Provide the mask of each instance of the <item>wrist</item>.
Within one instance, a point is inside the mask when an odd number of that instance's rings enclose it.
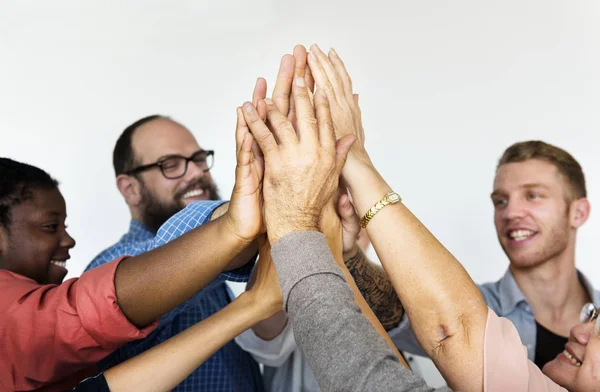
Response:
[[[343,258],[345,264],[349,259],[350,259],[356,256],[357,254],[360,250],[357,244],[355,243],[353,247],[350,250],[343,252]]]
[[[314,214],[294,214],[292,215],[286,214],[277,215],[279,216],[273,216],[273,215],[266,217],[267,225],[267,233],[271,247],[281,238],[294,232],[309,231],[319,231],[319,216]],[[292,206],[289,211],[294,211]],[[276,222],[270,225],[269,222]]]
[[[280,299],[269,295],[265,295],[265,293],[255,289],[254,290],[250,289],[243,292],[237,297],[240,301],[251,313],[254,321],[259,322],[269,318],[278,312],[282,310],[283,305]]]
[[[267,231],[269,241],[272,247],[279,239],[296,232],[312,231],[316,231],[320,232],[318,224],[306,225],[289,225],[278,225],[278,227],[273,229],[268,228]]]
[[[226,211],[223,215],[218,218],[215,222],[218,226],[220,231],[220,238],[226,239],[230,239],[234,247],[240,249],[240,252],[245,249],[255,240],[256,236],[252,238],[247,237],[241,234],[240,230],[237,226],[236,221],[231,215],[229,211]]]
[[[220,217],[224,215],[228,210],[229,206],[229,202],[226,202],[222,204],[213,211],[210,218],[211,221],[215,220]]]

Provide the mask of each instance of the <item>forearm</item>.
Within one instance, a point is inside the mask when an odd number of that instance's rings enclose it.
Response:
[[[266,315],[261,306],[246,293],[243,294],[217,313],[170,339],[164,343],[149,350],[132,359],[106,371],[105,376],[112,392],[140,390],[149,391],[170,391],[221,347],[258,321],[262,320]]]
[[[115,286],[118,303],[123,312],[132,323],[140,327],[148,324],[185,301],[205,286],[219,274],[233,258],[239,255],[249,244],[233,234],[224,218],[203,225],[162,246],[144,254],[124,260],[119,266],[115,275]]]
[[[404,313],[404,310],[391,282],[381,267],[369,261],[360,249],[357,246],[354,251],[344,255],[344,262],[348,270],[352,276],[361,294],[386,331],[388,331],[398,326]]]
[[[259,322],[252,327],[253,332],[260,338],[263,340],[268,341],[273,339],[279,335],[287,325],[288,319],[285,312],[281,311],[267,319]]]
[[[478,289],[462,266],[403,204],[399,203],[385,207],[367,224],[367,232],[412,324],[416,336],[424,350],[436,363],[451,385],[464,386],[460,381],[468,379],[477,381],[483,374],[483,341],[487,310],[485,303]],[[344,175],[359,214],[363,214],[391,189],[371,164],[349,159],[350,165]]]
[[[389,346],[404,367],[410,369],[410,368],[400,353],[384,327],[380,322],[375,314],[361,293],[354,280],[344,263],[340,254],[338,257],[335,257],[336,263],[343,273],[346,279],[348,285],[353,292],[355,304],[360,308],[361,312],[367,319],[375,330],[380,336]]]
[[[298,344],[307,358],[323,390],[335,391],[384,390],[412,390],[417,386],[425,387],[423,381],[403,368],[391,348],[373,328],[371,324],[356,304],[354,292],[344,281],[342,271],[336,267],[334,259],[322,240],[318,238],[318,233],[295,233],[295,237],[283,238],[281,243],[274,246],[273,253],[282,290],[287,306],[288,315],[294,327],[294,334]],[[289,242],[302,239],[302,243]],[[303,248],[303,252],[298,252],[297,248]]]

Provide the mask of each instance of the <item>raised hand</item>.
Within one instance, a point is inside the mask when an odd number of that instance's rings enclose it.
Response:
[[[309,96],[309,92],[304,79],[298,76],[292,86],[292,92],[296,107],[297,123],[296,129],[285,115],[279,111],[271,100],[267,100],[267,118],[274,131],[270,131],[261,118],[255,107],[249,101],[243,105],[243,116],[265,157],[265,180],[263,184],[263,195],[265,203],[265,218],[269,239],[272,245],[281,237],[294,231],[319,230],[319,222],[323,209],[336,190],[338,185],[340,172],[345,162],[348,151],[356,137],[350,134],[336,143],[328,100],[324,93],[317,93],[314,98],[314,111]]]
[[[353,94],[352,85],[352,81],[348,73],[342,60],[332,48],[327,56],[316,44],[311,46],[311,51],[308,57],[308,63],[313,77],[316,83],[317,90],[323,91],[329,100],[331,108],[331,114],[334,125],[335,132],[338,139],[348,135],[353,135],[357,138],[351,150],[351,154],[363,159],[368,158],[364,149],[364,129],[363,131],[360,109],[358,105],[358,94]]]
[[[360,220],[354,209],[354,207],[351,203],[348,194],[340,194],[338,201],[338,210],[341,220],[342,228],[343,248],[344,260],[354,256],[359,249],[358,240],[359,234],[361,230],[360,224]]]
[[[236,133],[236,179],[229,205],[228,211],[225,215],[226,220],[230,225],[233,232],[242,239],[249,242],[255,239],[263,225],[263,211],[262,184],[264,173],[264,161],[262,153],[256,144],[242,113],[242,108],[238,107],[236,111],[237,116]],[[261,105],[267,109],[263,100]]]

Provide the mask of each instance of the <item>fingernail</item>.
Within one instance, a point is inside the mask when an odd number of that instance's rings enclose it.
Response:
[[[330,48],[330,52],[334,57],[339,58],[338,54],[337,53],[334,48]]]
[[[273,101],[269,98],[265,98],[264,100],[268,105],[272,105],[273,103]]]
[[[249,102],[245,102],[247,103],[244,103],[243,107],[246,112],[252,112],[253,108],[253,105]]]
[[[297,77],[295,80],[296,85],[299,87],[304,87],[306,86],[305,81],[303,77]]]
[[[317,60],[316,55],[312,52],[310,52],[308,56],[310,61],[316,62]]]
[[[315,51],[322,52],[319,46],[315,43],[316,44],[313,44],[312,48],[316,49],[315,50]]]

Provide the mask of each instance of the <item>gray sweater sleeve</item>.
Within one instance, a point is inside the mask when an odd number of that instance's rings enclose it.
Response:
[[[306,357],[323,391],[432,391],[419,376],[409,371],[402,366],[392,350],[362,314],[355,302],[353,292],[346,283],[342,272],[336,264],[322,233],[311,231],[293,233],[282,238],[272,247],[272,253],[284,299],[284,308],[293,326],[297,343]],[[445,387],[438,391],[450,391]]]

